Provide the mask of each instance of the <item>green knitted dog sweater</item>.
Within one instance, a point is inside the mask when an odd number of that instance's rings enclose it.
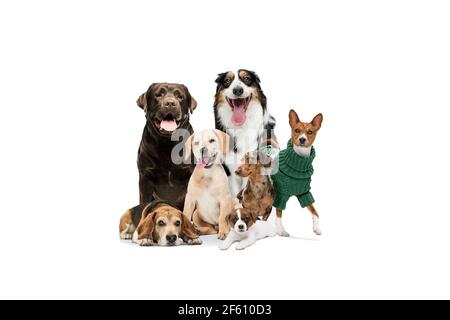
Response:
[[[277,173],[271,176],[274,188],[274,202],[273,206],[284,211],[287,202],[291,196],[296,196],[302,208],[314,203],[314,199],[310,191],[311,177],[314,171],[312,163],[315,157],[315,150],[313,147],[309,157],[300,157],[294,150],[290,139],[287,144],[287,148],[279,152],[277,159],[279,167]]]

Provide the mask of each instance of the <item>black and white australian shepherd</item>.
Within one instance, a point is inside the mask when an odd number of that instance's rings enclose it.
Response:
[[[267,100],[260,85],[260,80],[255,72],[241,69],[236,72],[231,71],[219,74],[216,80],[217,86],[214,105],[215,123],[216,128],[229,134],[231,138],[232,148],[225,159],[226,170],[229,177],[229,181],[231,193],[235,196],[246,185],[246,179],[236,175],[235,171],[240,164],[243,157],[247,152],[256,150],[267,145],[278,148],[278,145],[273,131],[276,123],[275,119],[269,113],[267,109]]]

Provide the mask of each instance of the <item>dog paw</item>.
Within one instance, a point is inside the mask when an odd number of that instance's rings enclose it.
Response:
[[[202,244],[202,240],[200,238],[196,238],[194,239],[189,239],[187,243],[189,244],[187,245],[200,245]]]
[[[320,228],[316,228],[312,231],[317,235],[321,235],[322,233],[321,229]]]
[[[124,233],[120,234],[120,239],[123,240],[131,240],[132,238],[132,234],[127,233]]]
[[[288,232],[287,232],[283,229],[281,230],[280,230],[277,232],[279,236],[285,237],[289,237],[290,236]]]
[[[227,236],[227,233],[221,232],[220,234],[219,232],[218,239],[221,240],[225,240]]]
[[[237,249],[235,250],[242,250],[248,247],[244,245],[241,245],[240,243],[238,244],[237,244],[235,248]]]
[[[225,250],[229,249],[230,246],[224,243],[220,243],[222,244],[219,244],[219,249],[221,250]]]
[[[153,246],[155,244],[152,239],[141,239],[139,245],[142,246]]]

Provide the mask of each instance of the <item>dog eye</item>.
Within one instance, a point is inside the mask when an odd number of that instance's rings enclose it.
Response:
[[[300,129],[295,129],[295,131],[294,129],[295,133],[299,134],[300,133],[301,133]]]
[[[224,85],[227,86],[229,86],[231,81],[229,80],[231,79],[225,79],[224,81]]]
[[[176,221],[175,223],[175,227],[176,225],[177,227],[181,225],[181,222],[180,221]]]
[[[211,143],[215,142],[215,139],[211,139],[210,138],[209,143]]]
[[[165,95],[165,91],[163,90],[159,91],[159,92],[155,94],[155,97],[159,98]]]
[[[244,77],[244,82],[249,83],[251,82],[251,78],[249,76],[245,76],[247,77]]]
[[[200,145],[199,144],[199,141],[195,141],[194,144],[196,146]]]
[[[165,222],[161,220],[158,222],[159,227],[160,226],[164,226],[165,224]]]
[[[310,130],[306,133],[309,135],[312,135],[313,133],[314,132]]]

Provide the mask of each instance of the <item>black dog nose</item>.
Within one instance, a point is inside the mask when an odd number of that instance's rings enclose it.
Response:
[[[239,230],[243,230],[244,229],[244,225],[241,224],[238,226]]]
[[[233,90],[233,94],[237,96],[241,96],[243,93],[243,88],[239,86],[237,88],[236,86]]]
[[[177,235],[167,235],[166,238],[169,243],[174,243],[177,239]]]
[[[164,106],[167,107],[175,107],[176,105],[176,100],[174,99],[166,99],[164,103]]]
[[[303,144],[301,145],[305,144],[306,140],[305,138],[300,138],[299,140],[300,144]]]

